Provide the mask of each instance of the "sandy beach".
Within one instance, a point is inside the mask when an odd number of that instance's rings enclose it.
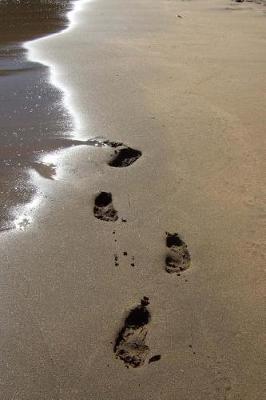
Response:
[[[30,59],[50,67],[51,83],[63,91],[64,105],[72,116],[74,129],[73,140],[86,140],[98,137],[139,150],[142,155],[130,165],[120,169],[108,164],[120,146],[78,146],[50,154],[47,160],[57,166],[56,180],[49,180],[32,171],[33,184],[38,188],[38,205],[30,203],[23,213],[31,222],[24,231],[17,230],[1,233],[0,241],[0,400],[262,400],[265,395],[265,322],[263,314],[265,294],[265,196],[263,146],[265,141],[266,41],[265,6],[248,2],[239,4],[224,0],[147,0],[134,2],[127,0],[77,1],[69,30],[26,44]],[[145,362],[136,368],[116,356],[119,336],[123,343],[128,328],[133,335],[144,335]],[[191,255],[191,266],[177,273],[167,273],[165,261],[172,249],[166,245],[166,232],[179,235]],[[112,209],[107,211],[109,220],[100,219],[95,198],[99,192],[112,193]],[[142,323],[132,323],[131,309],[145,314]]]

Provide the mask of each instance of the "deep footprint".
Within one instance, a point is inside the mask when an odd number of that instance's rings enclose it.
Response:
[[[95,200],[94,211],[94,216],[99,219],[105,221],[110,221],[114,222],[118,220],[118,214],[116,210],[114,208],[112,201],[112,194],[108,192],[101,192],[96,196]]]
[[[169,252],[165,259],[165,268],[168,273],[176,273],[178,274],[183,271],[189,268],[191,263],[191,257],[186,244],[179,236],[177,233],[171,234],[166,232],[166,245],[169,250]]]
[[[149,304],[149,300],[146,296],[141,300],[141,304],[131,310],[125,320],[124,325],[117,337],[114,348],[114,352],[117,358],[119,358],[124,362],[127,367],[131,367],[135,368],[143,365],[149,353],[149,347],[145,344],[145,340],[148,332],[147,325],[149,323],[151,318],[150,313],[147,308]]]
[[[122,168],[123,167],[127,167],[133,164],[137,159],[141,157],[142,154],[141,151],[127,147],[123,147],[123,148],[116,150],[115,153],[114,157],[110,160],[108,164],[113,167],[118,167]]]

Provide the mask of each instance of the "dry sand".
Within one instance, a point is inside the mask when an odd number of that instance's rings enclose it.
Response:
[[[0,398],[11,400],[114,400],[259,400],[263,399],[265,357],[263,353],[264,324],[263,319],[263,271],[265,260],[263,241],[264,204],[263,199],[263,137],[265,129],[266,37],[265,11],[263,6],[247,3],[236,6],[225,0],[172,1],[150,0],[132,2],[128,0],[98,0],[84,5],[78,16],[79,22],[69,31],[32,44],[35,55],[56,67],[57,77],[71,92],[72,111],[78,112],[80,120],[78,136],[87,138],[99,135],[122,142],[142,151],[143,156],[130,167],[121,169],[108,167],[109,150],[84,147],[63,152],[63,167],[57,181],[48,181],[36,176],[43,200],[33,224],[24,232],[1,235],[0,306]],[[150,349],[150,356],[161,354],[159,361],[133,369],[114,357],[113,346],[127,312],[138,304],[143,296],[149,296],[151,317],[146,342]],[[188,245],[192,258],[192,266],[180,276],[164,272],[165,231],[180,233]],[[113,205],[121,218],[115,222],[100,221],[93,216],[94,196],[99,191],[113,192]],[[134,255],[135,267],[130,265]],[[116,254],[119,265],[115,266]]]

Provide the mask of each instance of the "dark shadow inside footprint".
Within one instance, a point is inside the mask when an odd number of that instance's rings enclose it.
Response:
[[[166,245],[169,251],[165,258],[165,268],[168,273],[173,273],[175,272],[179,274],[180,272],[185,270],[189,268],[191,263],[191,257],[186,244],[180,237],[177,233],[171,234],[166,232]]]
[[[112,201],[112,194],[108,192],[101,192],[96,196],[95,200],[94,211],[94,216],[99,219],[101,220],[108,221],[113,221],[111,222],[117,221],[118,217],[118,212],[114,209]]]
[[[149,299],[145,297],[141,300],[141,304],[131,310],[125,320],[123,328],[119,332],[116,339],[114,347],[114,352],[118,358],[120,358],[126,365],[128,367],[130,366],[134,368],[138,367],[144,364],[145,361],[149,352],[149,347],[145,344],[145,340],[148,332],[147,327],[151,317],[149,311],[147,307],[149,303]]]
[[[177,233],[171,234],[170,233],[166,233],[167,237],[166,238],[166,243],[167,247],[178,246],[178,247],[183,245],[184,244],[183,240],[179,237]]]
[[[131,310],[125,321],[125,327],[129,328],[133,328],[136,329],[149,323],[150,319],[150,314],[146,307],[146,306],[142,305],[142,304]]]
[[[100,192],[95,199],[95,205],[98,207],[104,207],[110,205],[112,202],[112,194],[108,192]]]
[[[142,155],[141,151],[128,147],[124,147],[122,148],[117,150],[114,156],[110,162],[108,164],[113,167],[125,167],[129,166],[135,162]]]

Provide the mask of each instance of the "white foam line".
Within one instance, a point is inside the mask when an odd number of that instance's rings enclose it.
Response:
[[[24,43],[23,46],[27,51],[27,60],[34,62],[38,62],[48,67],[49,69],[49,79],[50,83],[60,91],[63,95],[63,104],[66,109],[69,113],[72,119],[72,129],[71,134],[72,138],[79,140],[84,140],[84,132],[82,136],[83,127],[81,122],[80,113],[76,110],[72,101],[72,97],[71,89],[60,78],[59,67],[55,65],[44,57],[41,50],[35,45],[39,43],[64,34],[74,29],[78,22],[78,15],[83,9],[85,4],[93,0],[77,0],[74,2],[72,1],[73,8],[67,13],[67,18],[69,22],[68,26],[64,29],[56,33],[52,34],[30,41]]]
[[[66,33],[74,29],[78,22],[78,15],[83,9],[85,4],[94,0],[76,0],[74,3],[72,0],[72,9],[67,14],[67,18],[69,22],[66,28],[56,33],[30,41],[24,43],[23,46],[27,51],[27,58],[29,61],[41,63],[49,68],[49,77],[50,83],[58,89],[62,93],[63,105],[69,113],[72,119],[72,130],[71,134],[72,138],[77,139],[84,140],[84,134],[81,136],[82,128],[81,119],[79,113],[75,108],[73,103],[71,100],[72,98],[71,91],[63,81],[59,77],[59,68],[55,65],[46,59],[44,57],[35,45],[52,37],[55,37]],[[26,230],[28,226],[33,222],[34,215],[38,210],[43,199],[37,192],[31,201],[21,207],[16,208],[13,213],[15,230],[17,231]],[[50,155],[44,156],[44,163],[55,159],[51,153]],[[33,181],[35,182],[33,170],[30,174]]]

